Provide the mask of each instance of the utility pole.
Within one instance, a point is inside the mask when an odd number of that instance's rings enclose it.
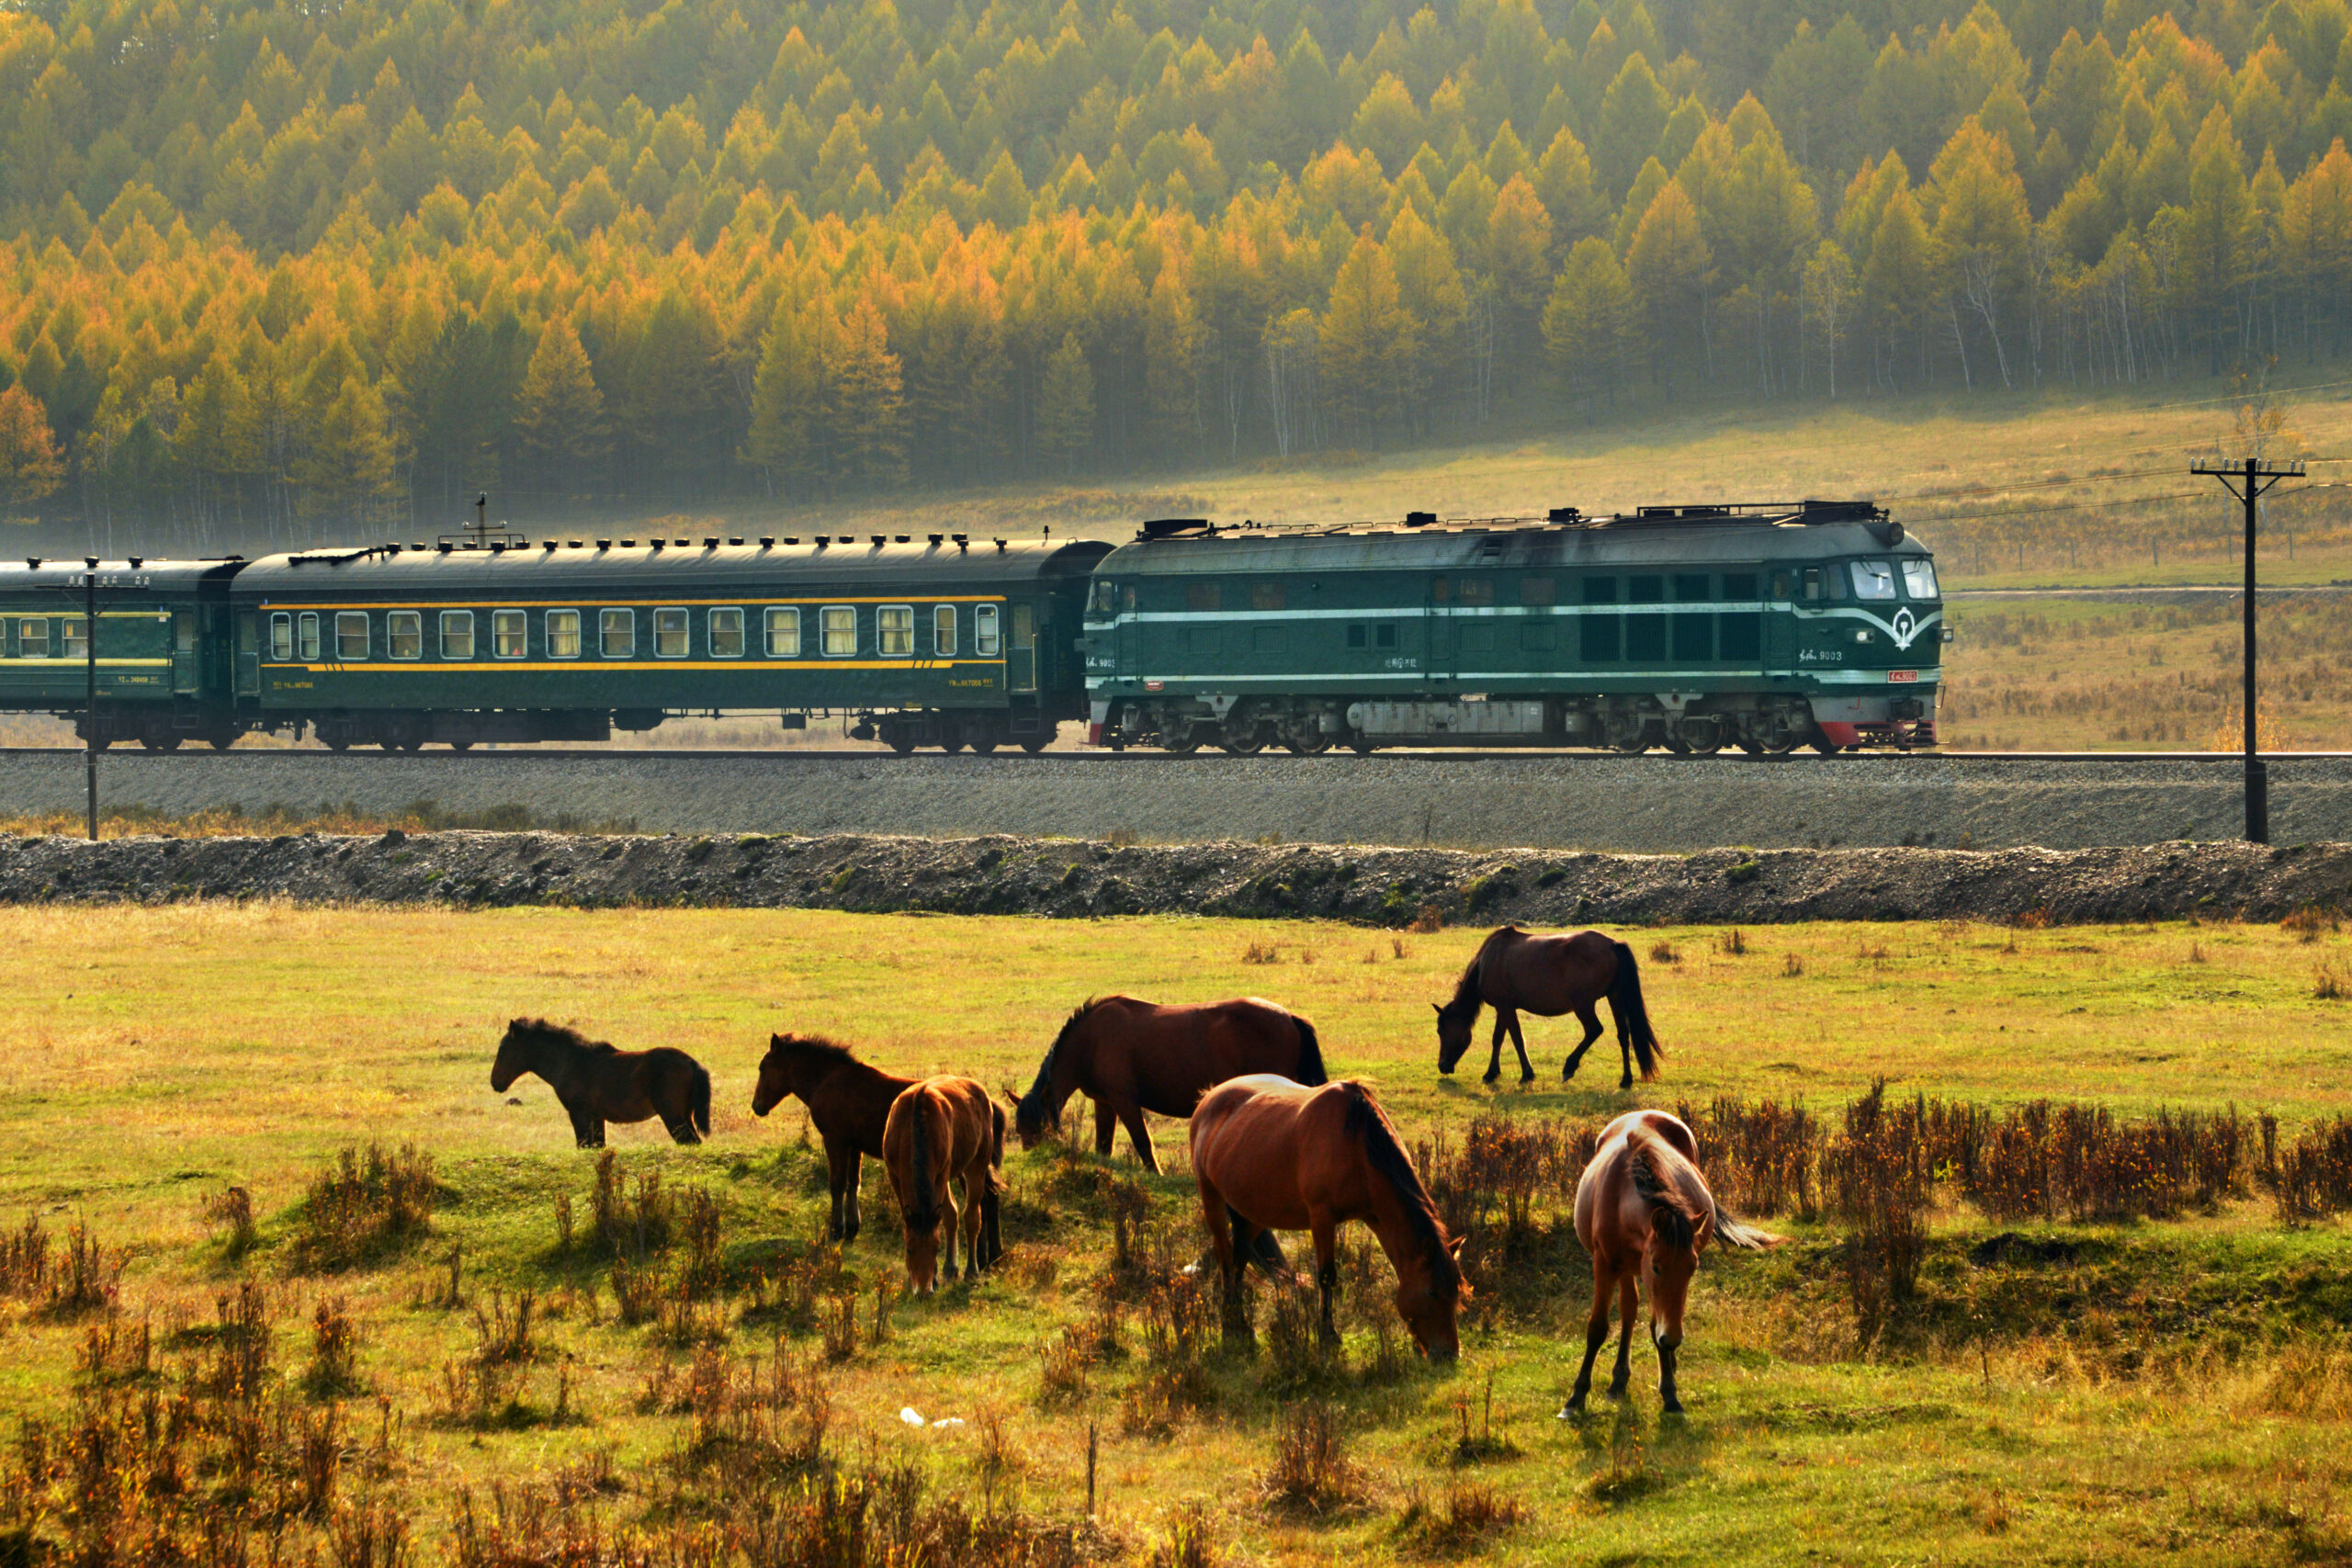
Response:
[[[98,838],[98,770],[99,735],[97,658],[98,616],[96,592],[98,558],[86,557],[84,583],[85,605],[85,634],[86,679],[85,737],[85,794],[87,839],[94,843]]]
[[[2245,838],[2252,843],[2269,842],[2267,768],[2259,754],[2256,700],[2256,537],[2259,498],[2282,479],[2303,476],[2303,462],[2272,466],[2251,455],[2239,465],[2199,461],[2192,466],[2192,474],[2217,478],[2244,505],[2243,693]]]

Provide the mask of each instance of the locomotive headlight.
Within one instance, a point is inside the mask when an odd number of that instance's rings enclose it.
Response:
[[[1854,640],[1859,644],[1867,644],[1872,640],[1872,634],[1868,628],[1855,630]]]

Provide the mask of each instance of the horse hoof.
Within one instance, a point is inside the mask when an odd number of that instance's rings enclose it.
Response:
[[[1555,1419],[1568,1420],[1579,1418],[1585,1414],[1585,1395],[1579,1393],[1571,1395],[1557,1414]]]
[[[1661,1416],[1683,1416],[1686,1413],[1683,1405],[1678,1400],[1670,1399],[1662,1405]]]
[[[1491,1085],[1498,1082],[1501,1076],[1498,1071],[1483,1076],[1481,1080],[1483,1084]]]
[[[1619,1086],[1621,1092],[1629,1091],[1634,1088],[1634,1080],[1630,1076],[1621,1078]]]
[[[1535,1080],[1537,1075],[1531,1070],[1522,1074],[1520,1081],[1522,1085],[1532,1083]]]

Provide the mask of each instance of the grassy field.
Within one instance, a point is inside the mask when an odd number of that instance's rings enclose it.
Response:
[[[882,1064],[1023,1085],[1073,1002],[1114,987],[1170,999],[1268,994],[1316,1018],[1333,1069],[1372,1080],[1408,1134],[1456,1162],[1473,1114],[1500,1104],[1527,1130],[1592,1124],[1632,1103],[1797,1098],[1827,1120],[1872,1081],[1999,1109],[2042,1098],[2098,1101],[2121,1114],[2271,1111],[2285,1131],[2352,1110],[2352,1003],[2328,999],[2352,939],[2332,929],[1836,926],[1644,933],[1647,997],[1669,1048],[1665,1080],[1621,1097],[1611,1053],[1563,1089],[1564,1027],[1538,1023],[1532,1090],[1437,1076],[1430,1016],[1477,934],[1191,921],[1045,922],[786,913],[362,912],[255,907],[0,912],[24,1000],[0,1024],[0,1214],[30,1214],[57,1239],[83,1222],[119,1269],[116,1314],[0,1300],[0,1413],[71,1428],[106,1398],[199,1386],[259,1314],[274,1323],[266,1405],[288,1450],[338,1455],[334,1499],[242,1505],[339,1563],[380,1563],[359,1524],[407,1517],[420,1562],[555,1562],[557,1540],[659,1536],[665,1562],[769,1494],[818,1385],[831,1401],[824,1448],[851,1475],[909,1466],[974,1511],[1066,1526],[1081,1511],[1089,1426],[1102,1439],[1095,1553],[1178,1562],[1490,1555],[1498,1561],[2305,1561],[2352,1551],[2342,1222],[2286,1225],[2255,1190],[2179,1219],[1996,1223],[1944,1189],[1912,1300],[1871,1313],[1842,1271],[1854,1252],[1837,1219],[1776,1218],[1792,1247],[1703,1269],[1683,1360],[1688,1421],[1661,1423],[1645,1348],[1629,1404],[1559,1424],[1588,1285],[1551,1171],[1528,1224],[1487,1256],[1458,1370],[1400,1367],[1384,1288],[1351,1291],[1346,1366],[1306,1365],[1281,1337],[1298,1314],[1261,1292],[1261,1356],[1222,1356],[1173,1264],[1199,1245],[1178,1123],[1159,1124],[1165,1178],[1052,1146],[1009,1158],[1008,1269],[923,1303],[877,1298],[899,1269],[887,1183],[868,1168],[866,1232],[836,1268],[820,1250],[824,1178],[795,1103],[761,1123],[746,1106],[768,1030],[831,1032]],[[486,1069],[505,1019],[544,1012],[628,1046],[684,1045],[714,1071],[715,1137],[695,1150],[617,1128],[623,1183],[655,1176],[684,1216],[707,1195],[717,1287],[688,1300],[689,1263],[651,1266],[675,1300],[636,1326],[591,1220],[595,1168],[536,1078],[496,1096]],[[428,1233],[323,1263],[314,1179],[343,1147],[375,1141],[429,1153],[439,1189]],[[1329,1410],[1353,1471],[1322,1464],[1313,1504],[1266,1483],[1286,1421]],[[58,1535],[78,1493],[4,1480],[33,1448],[20,1440],[0,1483]],[[320,1305],[356,1333],[356,1366],[321,1353]],[[1111,1207],[1142,1210],[1128,1269],[1114,1267]],[[250,1194],[258,1230],[246,1250],[219,1200],[232,1186]],[[763,1406],[741,1392],[782,1362],[796,1382]],[[537,1317],[518,1344],[512,1319],[526,1290]],[[200,1465],[183,1488],[231,1487]],[[965,1426],[912,1427],[900,1407]],[[153,1353],[121,1348],[143,1322]]]

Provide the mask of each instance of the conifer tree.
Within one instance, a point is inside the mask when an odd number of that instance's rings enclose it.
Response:
[[[62,482],[63,468],[44,407],[26,388],[19,384],[0,391],[0,505],[14,510],[23,508],[54,492]]]
[[[1094,378],[1086,355],[1074,331],[1066,333],[1060,344],[1047,362],[1041,385],[1036,416],[1037,446],[1040,455],[1056,471],[1074,475],[1092,442],[1095,414]]]
[[[518,445],[534,482],[553,495],[574,496],[590,491],[609,442],[603,397],[575,326],[569,317],[558,315],[543,327],[518,389],[514,422]]]

